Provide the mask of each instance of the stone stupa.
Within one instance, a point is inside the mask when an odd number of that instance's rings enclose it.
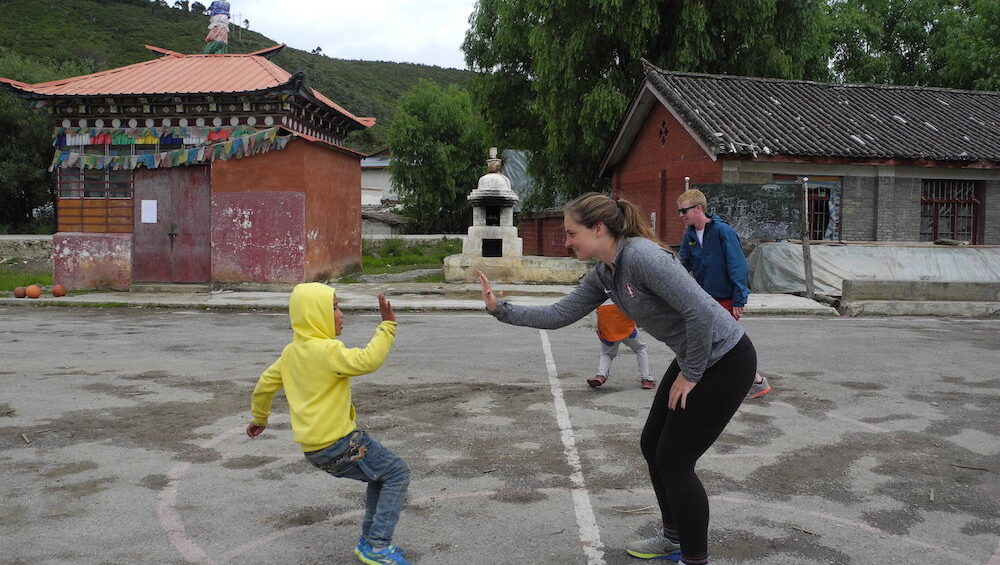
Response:
[[[514,223],[514,207],[520,199],[513,190],[509,179],[501,173],[502,161],[497,155],[497,148],[492,147],[487,162],[488,173],[480,177],[476,188],[467,197],[473,208],[473,221],[464,240],[462,254],[446,257],[444,261],[444,278],[450,282],[470,282],[478,280],[476,272],[481,270],[494,281],[519,282],[574,283],[587,271],[588,264],[573,258],[559,257],[522,256],[522,240]]]

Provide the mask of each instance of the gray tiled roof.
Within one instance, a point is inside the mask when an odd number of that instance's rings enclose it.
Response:
[[[644,61],[647,81],[670,105],[714,153],[756,156],[779,155],[802,157],[837,157],[871,159],[895,158],[1000,163],[1000,92],[974,91],[915,87],[843,84],[673,72],[662,70]]]
[[[362,205],[361,218],[364,219],[379,222],[392,226],[403,225],[407,220],[401,215],[396,213],[387,207],[380,205]]]

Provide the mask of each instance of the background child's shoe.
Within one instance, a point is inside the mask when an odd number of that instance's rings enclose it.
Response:
[[[599,387],[605,383],[608,377],[601,375],[596,375],[595,377],[587,379],[588,385],[595,388]]]
[[[643,378],[641,380],[641,388],[647,390],[655,388],[655,380],[651,379]]]
[[[361,536],[356,547],[355,552],[356,555],[360,555],[361,551],[366,549],[370,549],[371,547],[370,543],[362,536]]]

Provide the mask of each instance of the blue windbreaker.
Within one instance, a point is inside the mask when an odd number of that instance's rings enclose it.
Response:
[[[699,243],[694,226],[687,226],[679,253],[683,265],[709,294],[716,298],[731,298],[733,307],[745,307],[750,291],[748,285],[748,265],[738,236],[734,230],[718,216],[710,214],[711,221],[705,225],[702,244]]]

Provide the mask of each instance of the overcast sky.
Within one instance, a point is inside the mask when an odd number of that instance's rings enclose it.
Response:
[[[291,47],[307,51],[320,47],[324,55],[335,58],[416,63],[462,69],[466,66],[460,47],[469,26],[468,21],[476,0],[371,0],[366,2],[355,0],[301,0],[296,2],[267,0],[230,0],[232,24],[242,24],[244,19],[249,20],[250,29]],[[210,0],[202,0],[204,5],[210,4]],[[239,31],[231,27],[233,36]]]

